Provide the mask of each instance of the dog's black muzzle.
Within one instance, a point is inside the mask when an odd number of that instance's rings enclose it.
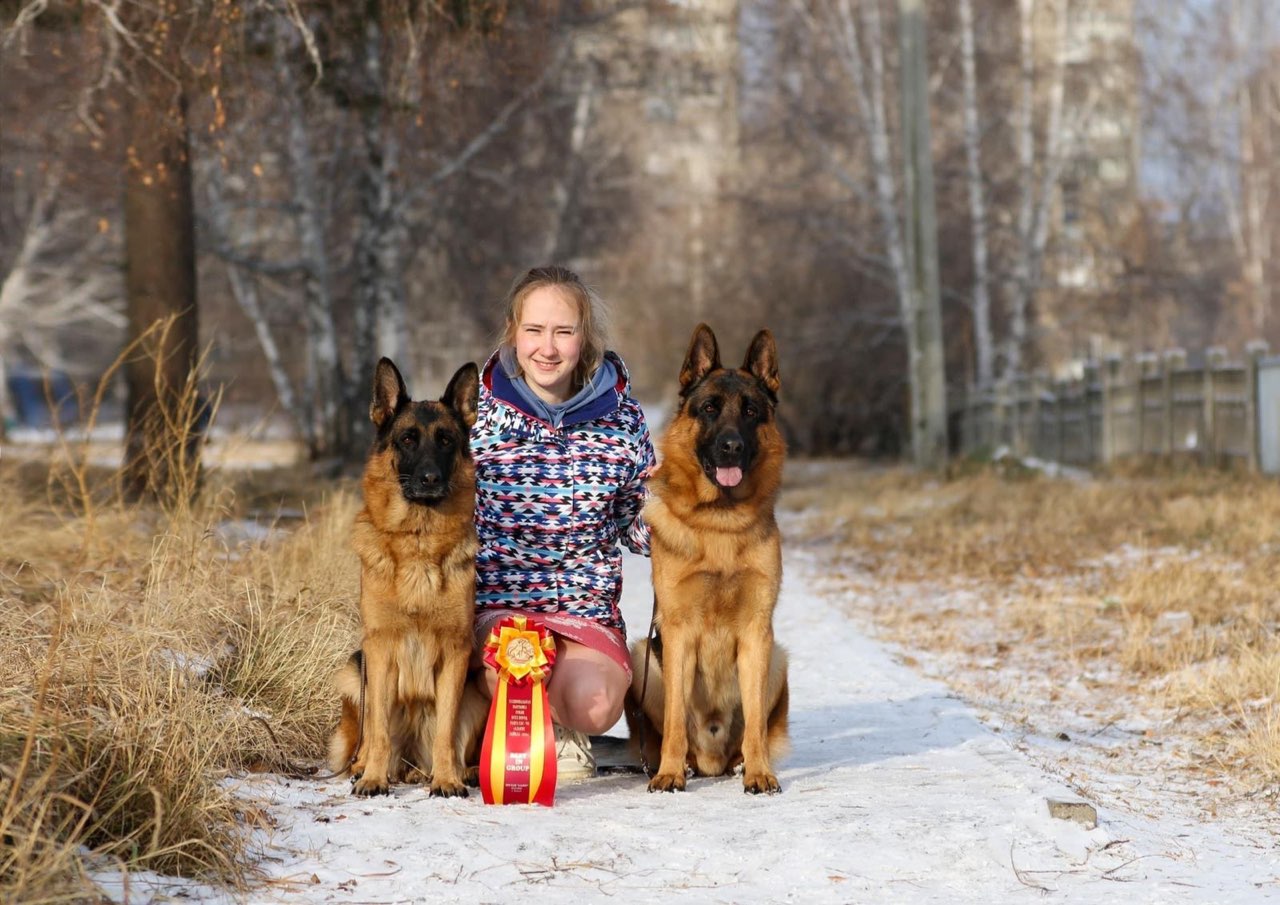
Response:
[[[438,470],[423,471],[417,473],[402,487],[405,498],[411,502],[427,504],[439,502],[447,496],[450,488],[448,484]]]
[[[737,430],[728,429],[719,432],[700,457],[700,463],[709,479],[718,486],[725,488],[736,486],[741,482],[743,475],[749,468],[751,456],[743,437]]]

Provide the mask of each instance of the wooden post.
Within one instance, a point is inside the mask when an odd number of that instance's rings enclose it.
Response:
[[[1251,473],[1259,471],[1261,454],[1260,443],[1258,371],[1260,360],[1266,356],[1269,350],[1268,343],[1264,340],[1255,340],[1246,344],[1245,371],[1245,414],[1247,457],[1248,466]]]
[[[966,455],[971,452],[971,445],[974,427],[975,399],[975,388],[972,381],[967,381],[962,412],[960,446],[962,454]]]
[[[1065,419],[1068,383],[1064,378],[1054,382],[1057,433],[1056,440],[1056,461],[1065,463],[1065,436],[1066,432]]]
[[[989,453],[994,448],[996,441],[996,407],[998,402],[994,386],[989,386],[983,390],[982,402],[984,414],[983,421],[983,445]]]
[[[1136,411],[1136,452],[1140,455],[1146,455],[1147,451],[1145,442],[1146,426],[1148,421],[1146,409],[1147,405],[1147,394],[1146,385],[1148,378],[1156,374],[1157,361],[1154,356],[1145,353],[1136,357],[1136,381],[1134,394]]]
[[[1101,370],[1102,407],[1101,417],[1102,423],[1101,438],[1102,442],[1101,459],[1104,464],[1110,464],[1116,456],[1117,442],[1114,406],[1114,391],[1120,377],[1120,360],[1115,357],[1108,357],[1103,364]]]
[[[1097,461],[1099,457],[1096,453],[1096,446],[1091,407],[1092,386],[1098,377],[1099,365],[1095,362],[1089,362],[1084,365],[1082,384],[1082,409],[1083,431],[1085,442],[1083,461],[1089,464]]]
[[[1020,375],[1011,382],[1011,391],[1013,411],[1012,424],[1012,441],[1011,446],[1015,454],[1020,457],[1027,455],[1027,442],[1024,412],[1027,389],[1027,379]]]
[[[1201,422],[1202,436],[1200,450],[1203,463],[1207,466],[1216,465],[1219,460],[1217,444],[1215,371],[1225,362],[1226,353],[1224,348],[1216,346],[1206,350],[1203,369],[1202,392],[1202,411]]]
[[[1001,379],[994,388],[993,411],[993,432],[991,448],[993,452],[1006,442],[1007,402],[1008,392],[1008,383],[1007,379]]]
[[[1162,362],[1162,434],[1163,452],[1166,457],[1172,457],[1176,449],[1174,433],[1175,429],[1173,379],[1175,372],[1185,366],[1186,355],[1182,349],[1174,348],[1165,351]]]
[[[1038,371],[1031,377],[1030,388],[1031,395],[1029,447],[1031,455],[1039,457],[1048,458],[1046,451],[1042,450],[1041,437],[1041,415],[1042,397],[1047,389],[1048,377],[1044,371]]]

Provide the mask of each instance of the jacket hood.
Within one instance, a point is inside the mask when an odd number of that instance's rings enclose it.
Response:
[[[613,385],[603,388],[590,397],[564,413],[559,427],[567,427],[597,419],[616,411],[620,404],[630,393],[629,373],[620,357],[614,351],[606,351],[604,360],[610,364],[616,375]],[[514,408],[523,414],[540,422],[549,424],[545,412],[533,411],[534,405],[524,397],[514,382],[520,378],[510,378],[502,364],[502,350],[498,349],[490,357],[482,370],[481,392],[490,394],[494,399]]]

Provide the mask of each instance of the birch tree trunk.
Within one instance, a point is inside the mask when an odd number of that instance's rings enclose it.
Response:
[[[1019,167],[1020,199],[1016,223],[1015,256],[1008,288],[1010,329],[1005,348],[1005,374],[1013,375],[1021,372],[1029,338],[1030,306],[1042,276],[1044,257],[1047,247],[1053,199],[1066,161],[1063,115],[1068,33],[1069,0],[1058,0],[1056,9],[1054,65],[1048,89],[1048,108],[1038,182],[1034,122],[1035,74],[1033,21],[1035,13],[1035,0],[1019,0],[1020,30],[1020,80],[1017,149]]]
[[[859,7],[861,24],[855,18],[849,0],[833,0],[825,18],[831,29],[839,59],[850,80],[862,127],[867,135],[875,207],[899,305],[899,315],[906,345],[909,404],[911,412],[921,411],[921,388],[916,378],[920,359],[916,328],[917,309],[909,278],[908,249],[903,239],[894,180],[894,171],[885,105],[883,39],[878,3],[864,1]],[[859,34],[859,27],[866,32],[867,51],[865,61]],[[822,26],[811,20],[810,27],[815,30]]]
[[[1273,126],[1267,122],[1266,95],[1269,88],[1269,75],[1275,65],[1267,55],[1258,64],[1260,77],[1251,77],[1255,71],[1253,61],[1262,55],[1253,50],[1267,31],[1263,12],[1256,0],[1232,0],[1228,13],[1229,29],[1234,52],[1244,72],[1235,88],[1234,111],[1237,119],[1235,130],[1238,134],[1240,178],[1240,196],[1236,245],[1244,283],[1248,291],[1249,317],[1252,328],[1260,335],[1264,334],[1271,304],[1272,288],[1268,277],[1267,260],[1273,245],[1271,219],[1267,216],[1272,188],[1271,181],[1273,162],[1270,142]],[[1255,109],[1255,100],[1261,102],[1261,110]]]
[[[389,127],[387,111],[387,90],[383,65],[383,41],[380,0],[368,0],[366,7],[359,113],[365,156],[357,186],[361,213],[355,245],[356,289],[353,379],[349,381],[346,407],[349,430],[346,458],[354,461],[362,455],[369,432],[366,389],[374,364],[382,354],[395,360],[404,374],[412,374],[413,366],[409,359],[402,268],[406,232],[394,193],[398,145]]]
[[[919,64],[908,73],[904,56],[903,78],[917,79],[924,99],[923,124],[918,120],[915,102],[911,106],[913,139],[924,158],[914,160],[904,146],[904,173],[924,195],[907,198],[908,235],[904,236],[886,109],[882,19],[878,2],[860,2],[856,20],[850,0],[829,0],[823,20],[808,19],[811,31],[829,30],[843,69],[849,77],[862,128],[867,137],[875,207],[899,305],[899,319],[905,342],[911,440],[914,460],[922,466],[941,459],[946,454],[945,383],[942,365],[940,307],[926,313],[921,308],[937,298],[936,221],[921,225],[910,219],[918,201],[933,212],[932,167],[928,132],[927,85],[921,47]],[[903,12],[902,35],[904,52],[924,36],[908,33],[917,26],[923,31],[923,13],[916,0],[899,0]],[[910,169],[925,164],[927,185],[920,185],[920,176]],[[904,144],[908,107],[903,83]],[[907,28],[912,9],[920,15],[914,26]],[[865,59],[860,32],[865,33]],[[807,16],[808,10],[801,5],[799,10]]]
[[[991,321],[985,188],[981,165],[980,145],[981,135],[978,106],[972,0],[959,0],[959,12],[962,32],[963,116],[968,188],[972,234],[973,283],[972,318],[974,331],[976,383],[982,389],[989,387],[994,379],[995,353]]]
[[[1019,0],[1019,49],[1020,71],[1016,145],[1020,188],[1019,203],[1016,219],[1015,250],[1011,279],[1007,285],[1009,334],[1006,342],[1004,368],[1006,374],[1016,374],[1021,368],[1022,355],[1027,333],[1027,311],[1030,282],[1029,249],[1033,226],[1035,142],[1033,128],[1034,93],[1035,81],[1033,18],[1035,10],[1035,0]]]
[[[901,89],[906,242],[911,269],[911,289],[916,301],[916,335],[914,344],[918,349],[918,368],[911,381],[919,385],[920,406],[911,412],[913,458],[918,467],[934,469],[944,465],[947,457],[945,378],[938,263],[936,211],[929,106],[926,30],[922,0],[899,0],[902,85]]]
[[[301,400],[309,455],[314,460],[341,453],[345,445],[347,423],[342,403],[348,381],[339,355],[331,291],[324,227],[324,211],[297,69],[289,64],[284,51],[299,40],[298,30],[282,17],[276,21],[275,67],[285,109],[292,192],[297,212],[295,219],[304,275],[304,319],[306,344],[306,369]]]
[[[1067,131],[1064,120],[1065,90],[1068,44],[1069,8],[1070,0],[1058,0],[1056,15],[1054,66],[1049,89],[1049,99],[1040,185],[1034,211],[1028,270],[1030,281],[1026,294],[1027,304],[1041,281],[1055,195],[1068,156]],[[1077,112],[1071,127],[1076,129],[1083,128],[1090,104],[1086,103]]]

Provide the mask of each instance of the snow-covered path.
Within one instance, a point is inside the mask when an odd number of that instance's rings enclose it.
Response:
[[[780,765],[781,796],[745,796],[738,778],[692,780],[686,794],[649,795],[642,776],[615,776],[559,788],[556,808],[484,806],[476,794],[465,800],[431,800],[422,787],[396,787],[387,799],[355,800],[345,781],[305,782],[265,776],[243,779],[243,794],[262,802],[275,824],[260,840],[268,881],[251,894],[252,902],[562,902],[567,901],[776,903],[993,903],[1022,901],[1160,903],[1255,903],[1280,900],[1280,858],[1228,838],[1215,828],[1123,816],[1099,804],[1100,827],[1091,830],[1048,816],[1046,798],[1074,797],[988,729],[941,684],[919,677],[858,631],[833,600],[815,592],[820,564],[792,550],[776,620],[777,636],[791,650],[791,755]],[[646,560],[628,558],[625,609],[633,638],[648,627],[649,591]],[[133,878],[129,901],[180,892],[176,885],[162,881],[145,892]],[[188,885],[179,894],[205,898]]]

